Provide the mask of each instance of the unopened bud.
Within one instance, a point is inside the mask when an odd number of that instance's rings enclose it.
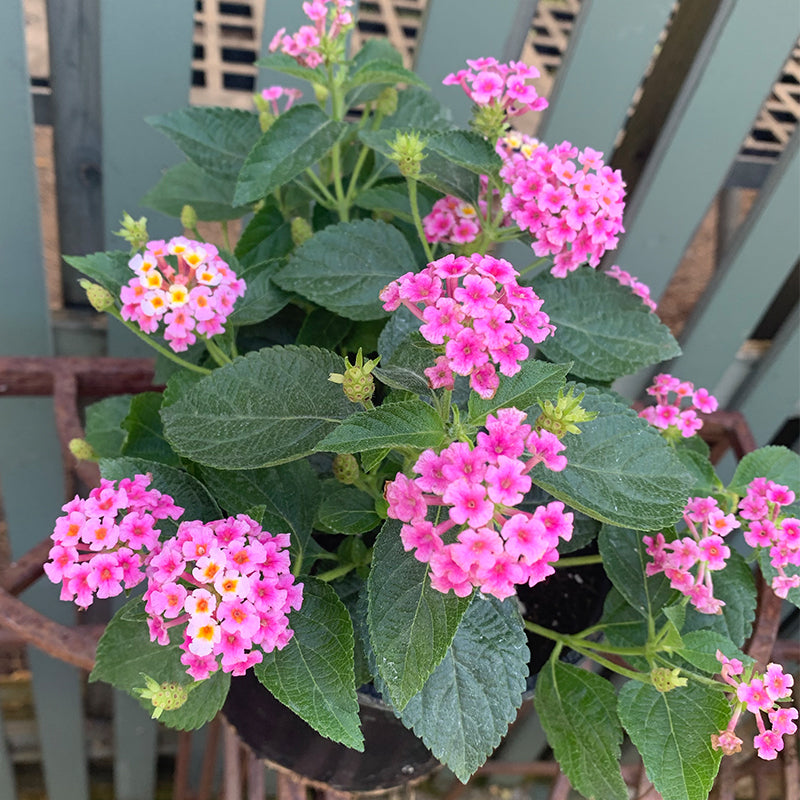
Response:
[[[404,133],[399,131],[390,146],[392,153],[389,158],[397,163],[402,176],[417,179],[421,173],[421,165],[424,158],[425,142],[417,133],[413,132]]]
[[[143,248],[149,239],[146,226],[147,222],[146,217],[142,217],[135,221],[127,212],[123,212],[123,216],[120,230],[114,232],[114,235],[118,236],[131,244],[131,252],[135,252]]]
[[[349,485],[354,484],[360,473],[360,471],[357,459],[352,454],[344,453],[340,453],[334,457],[332,465],[332,471],[335,478],[342,484]]]
[[[152,714],[152,719],[158,719],[164,711],[176,710],[185,704],[189,693],[198,683],[186,686],[173,682],[164,682],[160,684],[150,677],[142,674],[146,684],[146,688],[136,688],[132,689],[143,699],[151,700],[154,710]]]
[[[535,423],[537,430],[545,429],[561,439],[566,433],[580,434],[581,430],[576,423],[594,420],[597,416],[597,412],[588,412],[580,405],[585,393],[573,397],[573,388],[566,394],[560,389],[555,406],[551,401],[545,401],[542,413]]]
[[[97,455],[93,448],[86,440],[78,438],[72,438],[68,445],[69,449],[73,456],[80,461],[93,461],[97,460]]]
[[[299,246],[312,237],[314,232],[309,222],[305,219],[301,217],[294,217],[291,221],[291,228],[290,226],[292,240],[295,246]]]
[[[393,87],[386,87],[380,94],[376,101],[376,111],[385,116],[390,116],[396,112],[398,103],[398,95],[397,90]]]
[[[312,86],[316,100],[321,104],[324,104],[327,100],[330,93],[328,89],[323,85],[312,81]]]
[[[660,692],[665,693],[679,687],[686,686],[688,682],[687,678],[679,676],[680,672],[679,668],[670,669],[666,667],[657,667],[651,671],[650,676],[654,687]]]
[[[195,210],[192,206],[187,204],[182,207],[180,218],[181,225],[185,228],[192,230],[196,227],[198,220],[197,214]]]
[[[86,292],[87,298],[94,309],[100,312],[108,310],[114,306],[114,298],[112,294],[103,287],[87,279],[79,279],[79,284]]]

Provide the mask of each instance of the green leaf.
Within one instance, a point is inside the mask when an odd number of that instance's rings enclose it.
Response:
[[[370,639],[376,658],[378,671],[387,685],[392,704],[399,710],[403,709],[411,698],[420,691],[429,677],[445,656],[468,605],[470,598],[458,598],[452,593],[445,594],[432,589],[428,575],[429,567],[404,551],[400,535],[400,522],[388,520],[377,537],[367,586],[369,599],[368,620]]]
[[[392,179],[378,184],[358,194],[354,200],[354,204],[360,208],[372,211],[387,212],[413,223],[413,217],[408,192],[408,187],[405,180]],[[418,203],[420,216],[424,218],[431,212],[433,205],[440,194],[423,185],[418,192]]]
[[[669,581],[663,573],[651,576],[646,575],[644,567],[653,560],[646,552],[641,532],[604,524],[597,539],[605,570],[614,585],[630,605],[645,617],[657,617],[661,609],[670,602],[674,594]]]
[[[613,687],[607,680],[589,671],[562,662],[551,657],[545,668],[539,673],[534,703],[556,758],[573,788],[586,797],[604,800],[627,800],[628,794],[619,766],[620,746],[623,736],[616,709],[617,703]]]
[[[316,105],[305,104],[296,106],[278,117],[268,131],[255,143],[240,171],[234,198],[236,204],[250,203],[265,197],[315,164],[330,151],[334,144],[343,138],[349,127],[347,123],[331,120],[325,112]]]
[[[336,224],[318,232],[298,248],[285,267],[274,278],[283,289],[296,292],[331,311],[353,320],[373,320],[386,318],[388,314],[382,307],[379,292],[390,282],[407,272],[416,270],[416,264],[411,250],[401,233],[386,223],[375,220],[360,220]]]
[[[86,256],[63,256],[65,262],[93,281],[101,285],[118,299],[121,287],[127,284],[135,275],[128,265],[132,255],[128,252],[116,251],[94,253]]]
[[[121,424],[127,433],[122,450],[123,456],[153,461],[176,467],[181,467],[181,460],[173,451],[164,437],[163,428],[159,414],[162,403],[162,394],[158,392],[142,392],[131,399],[129,413]]]
[[[483,137],[475,132],[463,130],[453,130],[434,134],[428,139],[426,147],[453,163],[465,169],[478,175],[495,175],[502,165],[502,161],[492,145]]]
[[[564,438],[568,466],[560,473],[551,472],[539,463],[531,473],[533,481],[560,500],[600,521],[637,530],[656,530],[672,524],[681,517],[691,483],[691,479],[670,446],[659,433],[613,395],[593,387],[587,387],[581,406],[590,412],[597,411],[599,416],[592,421],[581,423],[581,435],[567,434]]]
[[[257,114],[240,109],[217,107],[189,107],[145,119],[148,123],[168,136],[190,160],[211,176],[227,181],[235,181],[247,154],[259,138],[261,131]],[[236,200],[233,205],[244,205],[245,201]]]
[[[319,521],[327,528],[336,532],[348,535],[364,533],[379,527],[382,521],[375,511],[375,500],[371,496],[360,490],[353,487],[337,485],[330,491],[326,495],[320,506],[318,514]]]
[[[437,99],[430,91],[415,87],[411,87],[398,93],[398,106],[394,113],[382,121],[381,128],[409,129],[420,130],[424,129],[434,131],[448,130],[453,127],[452,112]]]
[[[719,673],[721,666],[715,655],[718,649],[728,658],[737,658],[745,664],[753,663],[753,659],[741,652],[728,637],[716,631],[706,630],[697,630],[685,633],[682,637],[683,646],[675,651],[679,656],[694,666],[711,675]]]
[[[758,548],[758,554],[759,564],[765,579],[771,584],[773,580],[778,574],[777,570],[772,564],[768,548]],[[789,589],[785,599],[800,609],[800,586]],[[790,565],[784,566],[784,573],[790,577],[800,574],[800,566]]]
[[[256,213],[242,233],[235,247],[235,255],[246,266],[287,256],[294,247],[291,235],[291,223],[284,218],[274,198],[270,196]]]
[[[273,259],[269,261],[254,264],[236,276],[245,278],[247,286],[244,296],[238,299],[229,320],[231,324],[239,326],[254,324],[270,318],[286,306],[293,296],[280,288],[273,282],[273,277],[282,268],[285,263],[283,259]]]
[[[543,308],[556,328],[556,333],[538,345],[540,353],[553,362],[573,361],[572,374],[586,380],[610,382],[621,376],[631,374],[644,367],[679,355],[681,351],[670,331],[630,290],[609,277],[589,267],[572,273],[564,280],[545,274],[537,277],[531,285],[544,301]]]
[[[317,450],[341,453],[352,453],[388,447],[437,448],[442,446],[446,438],[444,423],[432,407],[417,399],[387,405],[354,414],[345,420],[317,445]]]
[[[265,654],[262,663],[255,666],[255,673],[261,683],[280,701],[322,735],[362,752],[363,746],[354,681],[353,628],[349,613],[332,588],[312,578],[307,578],[304,583],[302,607],[290,614],[289,622],[294,634],[285,647]]]
[[[85,437],[99,458],[112,458],[120,456],[126,434],[122,427],[122,423],[129,413],[132,395],[124,394],[106,398],[89,405],[86,409]]]
[[[333,351],[347,336],[352,326],[352,322],[338,315],[323,308],[315,308],[307,315],[297,336],[295,343],[299,345],[321,345]]]
[[[783,446],[766,446],[745,455],[740,461],[728,489],[741,496],[746,494],[748,485],[754,478],[765,477],[782,485],[786,485],[797,494],[800,494],[800,455]]]
[[[186,472],[165,464],[138,458],[122,457],[113,459],[102,459],[99,464],[102,477],[111,480],[117,481],[123,478],[132,478],[137,474],[152,474],[152,480],[149,488],[157,490],[172,497],[175,503],[185,509],[184,513],[178,521],[168,519],[160,520],[158,526],[166,537],[174,535],[180,522],[192,520],[207,522],[220,519],[222,515],[215,501],[201,483]]]
[[[282,52],[273,52],[266,55],[254,62],[256,66],[269,69],[296,77],[304,79],[310,82],[324,84],[325,82],[325,76],[322,68],[310,68],[299,65],[296,59]]]
[[[682,446],[678,443],[674,450],[682,464],[694,481],[689,491],[689,497],[703,497],[721,493],[724,488],[709,460],[708,455]],[[699,437],[689,437],[695,439]]]
[[[98,644],[96,663],[89,677],[89,681],[104,681],[136,698],[145,710],[152,714],[154,709],[150,700],[144,700],[131,690],[145,687],[144,673],[159,683],[174,682],[186,686],[193,686],[184,705],[177,709],[161,712],[160,721],[169,727],[185,730],[197,729],[211,720],[221,708],[227,696],[230,680],[230,674],[218,671],[197,685],[186,673],[186,667],[180,663],[183,626],[171,628],[170,645],[162,645],[150,641],[143,599],[135,598],[120,609],[108,624]]]
[[[721,614],[713,615],[701,613],[688,604],[684,631],[705,630],[713,630],[725,635],[736,645],[741,647],[750,634],[755,616],[757,600],[755,583],[751,569],[743,557],[733,549],[723,572],[712,573],[713,579],[714,596],[724,602]]]
[[[501,740],[521,704],[526,681],[529,654],[523,624],[513,598],[502,602],[493,597],[476,594],[465,613],[446,655],[417,695],[411,698],[401,713],[403,723],[414,730],[437,758],[445,763],[463,783],[482,765]]]
[[[427,84],[413,72],[406,69],[395,61],[387,59],[377,59],[368,61],[351,73],[344,87],[344,91],[369,83],[390,84],[403,83],[427,88]]]
[[[295,566],[300,566],[306,554],[317,549],[311,538],[312,531],[321,496],[319,479],[307,460],[298,460],[270,468],[246,470],[218,470],[207,467],[200,467],[200,478],[228,514],[246,513],[252,507],[262,506],[265,510],[261,517],[261,526],[272,533],[291,532],[290,552]]]
[[[289,346],[268,348],[250,353],[215,371],[192,386],[174,403],[161,411],[166,435],[176,452],[202,464],[223,469],[252,469],[280,464],[306,456],[315,450],[317,443],[336,427],[340,421],[351,414],[353,407],[338,385],[328,381],[329,373],[343,371],[343,360],[331,353],[316,348]]]
[[[564,387],[565,378],[570,368],[570,364],[551,364],[534,359],[527,359],[520,364],[521,370],[511,377],[501,376],[499,387],[493,398],[487,399],[480,398],[475,392],[471,392],[469,398],[469,412],[470,424],[482,425],[488,414],[495,413],[498,409],[512,407],[524,410],[535,404],[554,399],[560,389]]]
[[[726,727],[731,714],[730,705],[721,692],[696,684],[678,688],[666,693],[660,693],[651,685],[630,681],[620,689],[618,713],[623,725],[642,756],[648,777],[666,800],[706,800],[718,770],[722,754],[712,749],[710,737]]]
[[[184,162],[168,169],[156,185],[141,200],[142,204],[170,216],[179,218],[185,205],[191,205],[200,221],[222,221],[242,218],[249,210],[249,206],[233,206],[235,183],[233,178],[221,178],[210,175],[193,162]]]

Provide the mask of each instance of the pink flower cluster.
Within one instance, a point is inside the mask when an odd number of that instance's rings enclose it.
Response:
[[[179,519],[185,509],[174,504],[172,498],[148,487],[152,479],[149,474],[121,480],[118,487],[112,481],[102,480],[99,487],[92,489],[87,500],[77,496],[61,508],[66,514],[58,518],[51,538],[55,543],[49,553],[49,560],[43,568],[51,582],[62,585],[60,599],[74,602],[81,608],[87,608],[97,598],[113,597],[139,584],[145,577],[142,568],[148,553],[157,546],[160,530],[156,527],[158,519]]]
[[[203,680],[218,669],[238,676],[263,659],[263,653],[283,648],[294,632],[288,627],[288,612],[301,606],[303,585],[296,583],[290,571],[289,534],[272,535],[248,516],[241,515],[205,524],[198,521],[182,522],[175,537],[162,543],[147,563],[148,585],[145,596],[151,640],[167,645],[171,626],[185,625],[181,661],[195,680]]]
[[[761,477],[753,480],[749,485],[746,494],[739,504],[739,516],[750,524],[743,530],[745,541],[753,548],[768,548],[771,563],[778,573],[773,579],[771,585],[775,594],[785,599],[790,589],[800,587],[800,574],[787,575],[785,569],[790,566],[800,567],[800,520],[793,517],[781,517],[781,508],[794,502],[796,494],[787,487]]]
[[[400,472],[385,488],[389,516],[402,521],[401,538],[406,551],[414,550],[416,559],[431,566],[431,586],[444,593],[453,590],[457,596],[468,596],[474,588],[502,599],[514,595],[516,584],[537,584],[555,571],[550,564],[558,559],[558,539],[570,540],[573,529],[573,514],[564,512],[564,504],[554,501],[531,512],[513,511],[531,488],[530,471],[538,462],[555,471],[563,470],[568,460],[560,452],[565,446],[547,430],[535,431],[525,422],[526,413],[509,407],[487,417],[485,432],[478,433],[476,446],[456,441],[438,453],[430,449],[423,452],[414,466],[415,477],[409,478]],[[427,519],[430,508],[434,509],[435,522]],[[443,509],[447,516],[439,523]]]
[[[713,497],[696,497],[689,500],[684,510],[684,518],[690,535],[666,543],[663,533],[643,537],[647,552],[654,560],[646,566],[646,575],[652,575],[662,572],[669,578],[671,586],[690,598],[691,603],[702,613],[719,614],[724,603],[713,595],[712,572],[724,569],[731,550],[724,544],[723,538],[741,525],[734,514],[725,514]],[[691,572],[697,566],[696,574]]]
[[[798,716],[797,708],[777,706],[777,702],[791,699],[792,676],[785,674],[781,665],[774,663],[767,664],[766,673],[753,675],[748,679],[741,678],[745,668],[740,660],[727,658],[718,649],[716,656],[722,665],[720,672],[722,679],[734,690],[737,702],[733,715],[727,727],[711,737],[713,749],[721,749],[726,756],[741,751],[742,740],[733,732],[744,709],[754,714],[759,733],[754,737],[753,743],[761,759],[773,761],[784,747],[783,736],[795,734],[797,727],[794,721]],[[771,728],[766,727],[762,713],[767,715]]]
[[[302,98],[302,93],[299,89],[284,87],[278,85],[275,85],[262,89],[260,94],[264,101],[269,103],[273,113],[276,117],[290,109],[296,100]],[[285,97],[286,101],[283,110],[278,107],[278,101],[281,97]]]
[[[196,334],[210,337],[224,332],[224,323],[231,312],[237,298],[243,296],[247,286],[220,257],[215,246],[179,236],[166,241],[160,240],[148,242],[143,253],[138,253],[130,259],[129,266],[137,276],[121,289],[122,319],[135,322],[144,333],[155,333],[163,319],[165,325],[163,335],[174,352],[183,352],[196,341]]]
[[[669,374],[663,373],[655,376],[653,384],[645,391],[656,398],[656,405],[645,407],[638,415],[655,427],[663,430],[672,429],[678,430],[683,437],[688,438],[697,433],[703,427],[703,422],[696,412],[711,413],[719,407],[716,398],[703,388],[695,389],[691,382],[683,382]],[[690,400],[693,407],[681,410],[681,402],[686,399]],[[676,395],[671,399],[670,394]]]
[[[542,301],[530,288],[520,286],[516,281],[517,273],[508,261],[477,253],[468,257],[449,255],[430,263],[419,273],[407,273],[384,288],[380,294],[385,310],[392,311],[404,304],[422,323],[419,331],[428,342],[444,346],[444,355],[438,357],[434,366],[425,371],[434,388],[453,388],[455,374],[470,377],[470,386],[483,398],[492,398],[499,384],[497,369],[504,375],[511,376],[521,370],[520,363],[529,356],[529,348],[521,342],[524,336],[538,344],[555,331],[546,313],[541,311]]]
[[[302,66],[314,68],[323,62],[322,45],[324,40],[335,40],[342,32],[353,25],[353,16],[347,9],[353,5],[352,0],[312,0],[302,3],[303,11],[313,24],[303,26],[293,35],[286,35],[286,28],[279,29],[269,44],[269,51],[273,52],[279,49],[294,58]],[[331,27],[326,31],[326,23],[330,17]]]
[[[633,294],[641,298],[643,302],[651,311],[655,312],[657,308],[657,303],[650,297],[650,290],[648,286],[634,277],[628,272],[623,270],[617,265],[612,265],[605,273],[608,277],[615,278],[621,285],[629,287]]]
[[[503,109],[506,116],[515,116],[530,111],[540,111],[547,107],[548,103],[546,99],[539,96],[534,86],[527,83],[528,80],[540,78],[539,70],[522,62],[501,63],[491,56],[465,62],[471,69],[463,69],[445,76],[443,85],[460,85],[471,100],[479,106],[497,106]]]
[[[516,133],[498,141],[497,149],[505,162],[500,171],[500,176],[509,189],[502,199],[502,207],[522,230],[529,231],[533,238],[532,248],[538,257],[554,256],[553,276],[564,277],[587,261],[591,267],[596,267],[605,251],[617,247],[619,233],[623,231],[622,218],[624,207],[625,185],[620,172],[604,164],[601,153],[588,147],[581,151],[567,141],[550,148],[534,139]]]

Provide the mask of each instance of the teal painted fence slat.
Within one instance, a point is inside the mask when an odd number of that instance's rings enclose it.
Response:
[[[617,134],[624,122],[629,105],[646,69],[659,36],[670,15],[675,0],[584,0],[550,96],[550,105],[537,132],[537,137],[552,144],[567,139],[580,148],[590,146],[610,156]]]
[[[433,95],[446,106],[452,109],[455,121],[464,125],[470,118],[471,102],[458,86],[442,86],[442,80],[446,75],[466,67],[466,60],[492,56],[500,60],[518,59],[536,9],[537,0],[493,0],[489,2],[467,4],[462,0],[429,0],[416,51],[415,72],[430,85]]]
[[[182,233],[179,222],[141,206],[138,201],[159,179],[164,170],[185,159],[169,139],[145,123],[144,117],[174,111],[188,104],[194,4],[191,0],[172,0],[166,3],[161,0],[103,0],[101,12],[101,55],[102,75],[101,98],[103,141],[104,211],[107,249],[125,249],[125,242],[111,235],[125,211],[136,217],[144,215],[148,218],[148,230],[154,238],[165,238]],[[152,355],[153,351],[118,325],[109,325],[109,356]]]
[[[724,0],[663,130],[626,212],[626,233],[613,260],[649,285],[654,297],[660,297],[694,232],[723,181],[758,110],[798,36],[799,30],[796,0],[772,0],[767,14],[762,0]]]
[[[156,784],[157,749],[157,726],[136,700],[123,692],[114,690],[113,714],[115,758],[114,763],[114,800],[149,800],[154,796]]]
[[[689,323],[680,343],[685,353],[671,364],[670,369],[684,380],[690,380],[715,392],[726,368],[734,359],[742,343],[748,338],[800,255],[800,236],[797,229],[800,215],[800,158],[798,154],[800,135],[796,133],[771,175],[744,223],[735,236],[730,248],[706,294],[703,306]]]
[[[26,56],[21,0],[8,0],[0,4],[0,106],[3,110],[3,120],[0,126],[0,214],[0,273],[5,289],[0,294],[0,353],[11,355],[49,355],[51,346],[47,315],[38,206],[38,193],[34,165],[32,112]]]

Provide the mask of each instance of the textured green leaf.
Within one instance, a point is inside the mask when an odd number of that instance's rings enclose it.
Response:
[[[236,204],[250,203],[265,197],[279,187],[296,177],[306,169],[316,164],[348,130],[348,124],[331,120],[325,112],[316,105],[305,104],[296,106],[278,117],[273,124],[254,145],[240,171],[234,198]]]
[[[395,61],[387,59],[376,59],[367,62],[350,74],[345,85],[345,91],[369,83],[391,84],[402,83],[427,88],[427,84],[414,73],[406,69]]]
[[[544,301],[543,308],[556,328],[555,335],[544,340],[538,347],[545,357],[554,362],[573,361],[572,374],[587,380],[610,382],[621,376],[634,373],[640,368],[677,356],[681,351],[670,331],[630,290],[607,276],[588,267],[580,269],[561,280],[545,273],[537,278],[531,285]]]
[[[333,350],[342,342],[349,332],[353,323],[334,313],[322,308],[315,308],[307,315],[297,336],[295,343],[299,345],[314,345],[323,346],[327,349]]]
[[[502,163],[500,157],[486,139],[475,132],[463,130],[453,130],[434,134],[427,140],[427,147],[446,159],[471,172],[481,175],[490,175],[498,172]]]
[[[200,221],[221,221],[242,218],[250,209],[246,206],[233,206],[233,199],[235,184],[234,178],[221,178],[210,175],[194,163],[189,161],[172,167],[165,172],[159,181],[141,200],[141,204],[173,217],[180,218],[184,205],[191,205]]]
[[[378,220],[360,220],[334,225],[316,233],[297,250],[274,280],[284,289],[298,293],[320,305],[349,319],[360,320],[374,320],[388,317],[378,293],[389,283],[405,273],[416,270],[416,264],[411,250],[402,234],[392,226]]]
[[[471,424],[483,424],[487,414],[494,413],[501,408],[513,407],[524,410],[537,403],[541,404],[545,400],[554,400],[559,392],[564,386],[565,378],[570,368],[570,364],[551,364],[534,359],[527,359],[521,363],[521,370],[511,377],[501,376],[499,386],[493,398],[483,399],[473,392],[469,397],[469,415]]]
[[[141,699],[132,689],[145,687],[144,673],[159,683],[174,682],[186,686],[193,686],[184,705],[175,710],[161,712],[160,721],[167,726],[181,730],[197,729],[211,720],[221,708],[227,696],[230,680],[230,674],[218,671],[202,682],[196,683],[186,674],[186,667],[180,663],[183,626],[172,627],[169,645],[160,645],[150,641],[143,600],[135,598],[120,609],[108,624],[98,644],[96,663],[89,677],[89,681],[104,681],[136,698],[150,714],[154,709],[151,701]]]
[[[168,519],[160,520],[158,526],[165,536],[173,536],[182,521],[197,520],[208,522],[221,518],[221,512],[215,501],[200,482],[186,472],[167,465],[138,458],[123,457],[114,459],[102,459],[99,464],[102,477],[111,480],[117,481],[123,478],[132,478],[137,474],[152,474],[152,480],[149,488],[157,490],[172,497],[176,504],[184,508],[184,513],[178,521]]]
[[[388,128],[438,131],[451,129],[453,126],[451,110],[442,104],[430,91],[415,87],[411,87],[398,93],[398,105],[394,113],[382,121],[381,128]]]
[[[289,618],[294,634],[285,647],[265,654],[262,663],[255,666],[255,673],[261,683],[280,701],[322,735],[359,751],[364,751],[354,681],[354,633],[349,613],[332,588],[311,578],[304,581],[303,603],[300,609],[291,613]]]
[[[728,490],[742,496],[746,494],[748,484],[756,477],[765,477],[787,487],[800,496],[800,455],[783,446],[766,446],[747,454],[740,461]]]
[[[269,69],[286,74],[301,78],[313,83],[319,83],[324,84],[325,80],[325,76],[321,67],[315,68],[304,67],[299,64],[296,59],[282,52],[271,52],[254,62],[256,66]]]
[[[282,268],[285,263],[283,259],[272,259],[272,260],[255,264],[243,271],[241,275],[237,272],[238,277],[243,277],[246,281],[247,287],[244,296],[238,299],[229,320],[231,324],[240,326],[254,324],[270,318],[287,305],[293,296],[280,288],[273,282],[273,276]]]
[[[311,454],[319,441],[352,413],[352,404],[344,395],[340,386],[327,380],[330,372],[343,372],[343,360],[331,353],[315,348],[289,346],[268,348],[251,353],[215,371],[191,387],[174,403],[162,411],[166,436],[178,453],[204,465],[226,469],[251,469],[284,463]]]
[[[714,596],[725,603],[720,614],[716,615],[702,614],[689,604],[683,631],[712,630],[725,634],[735,645],[741,647],[749,636],[752,629],[757,601],[756,588],[751,569],[743,557],[733,549],[723,572],[712,573],[713,578]]]
[[[261,131],[257,114],[240,109],[217,107],[190,107],[147,118],[148,123],[168,136],[192,162],[213,177],[228,181],[235,181],[247,154],[259,138]],[[244,201],[235,201],[235,205],[243,205]]]
[[[431,587],[428,575],[429,567],[404,551],[400,535],[400,523],[395,520],[387,520],[376,540],[368,585],[369,608],[368,617],[371,644],[376,657],[378,671],[386,684],[393,704],[400,711],[420,689],[445,656],[469,602],[469,598],[458,598],[452,593],[442,594]]]
[[[718,649],[728,658],[737,658],[745,664],[752,663],[753,659],[741,652],[728,637],[716,631],[706,630],[698,630],[685,633],[682,637],[683,646],[676,650],[677,654],[686,661],[703,671],[712,675],[719,673],[721,665],[715,656]]]
[[[501,740],[521,704],[525,689],[529,655],[524,628],[514,600],[500,601],[493,597],[476,594],[465,613],[447,653],[418,694],[411,698],[401,713],[403,723],[414,730],[437,758],[445,763],[463,783],[482,765]]]
[[[617,703],[613,687],[607,680],[591,672],[551,658],[545,668],[539,673],[534,703],[557,761],[575,789],[590,800],[627,800],[628,794],[619,766],[622,731],[616,712]]]
[[[611,394],[589,386],[586,390],[582,405],[587,411],[598,411],[598,418],[580,424],[581,434],[564,436],[568,465],[562,472],[554,473],[537,464],[531,474],[534,482],[567,504],[601,521],[638,530],[656,530],[675,523],[681,516],[692,480],[670,446],[657,431]]]
[[[124,394],[105,398],[90,405],[86,409],[85,437],[99,458],[114,458],[120,456],[126,434],[122,427],[123,420],[128,416],[132,395]]]
[[[250,220],[236,244],[235,255],[244,265],[256,264],[287,256],[294,247],[291,235],[291,223],[284,218],[274,198],[270,196]]]
[[[375,499],[361,490],[348,486],[335,486],[332,491],[328,492],[321,503],[318,514],[319,520],[326,528],[347,535],[364,533],[379,527],[382,521],[375,511]]]
[[[119,297],[121,287],[127,284],[135,275],[128,265],[131,256],[130,252],[114,251],[94,253],[86,256],[63,256],[65,262],[93,281],[107,289],[115,298]]]
[[[598,538],[599,548],[605,570],[614,585],[630,605],[645,617],[656,617],[662,607],[669,603],[675,592],[670,586],[670,582],[663,573],[647,577],[645,570],[646,564],[652,562],[652,558],[647,555],[641,532],[609,525],[603,525]]]
[[[621,722],[642,756],[648,777],[665,800],[706,800],[718,770],[722,753],[711,748],[711,737],[726,726],[731,714],[730,705],[721,692],[695,683],[661,694],[651,685],[630,681],[620,689],[618,711]]]
[[[423,449],[430,447],[436,449],[442,446],[447,435],[441,418],[431,406],[417,399],[378,407],[351,415],[316,445],[318,450],[342,453],[352,453],[381,448],[406,446]]]
[[[142,392],[131,400],[128,414],[121,425],[128,432],[122,449],[122,456],[145,459],[177,467],[181,467],[181,460],[173,451],[165,438],[159,413],[162,403],[162,394],[157,392]]]
[[[392,179],[376,185],[365,191],[358,194],[354,200],[356,206],[372,211],[388,212],[410,222],[414,221],[408,193],[408,187],[405,179]],[[424,217],[429,214],[435,201],[440,195],[427,187],[422,186],[418,192],[418,203],[420,216]]]
[[[208,467],[200,467],[200,478],[228,514],[247,513],[248,509],[258,506],[264,508],[261,518],[262,527],[274,534],[285,532],[291,533],[290,549],[294,566],[300,566],[310,549],[313,553],[317,549],[311,538],[315,518],[321,497],[319,479],[308,461],[302,459],[268,468],[241,470],[218,470]]]
[[[709,460],[708,455],[692,449],[676,446],[676,453],[682,464],[693,480],[688,496],[695,497],[703,497],[721,493],[724,488]]]

